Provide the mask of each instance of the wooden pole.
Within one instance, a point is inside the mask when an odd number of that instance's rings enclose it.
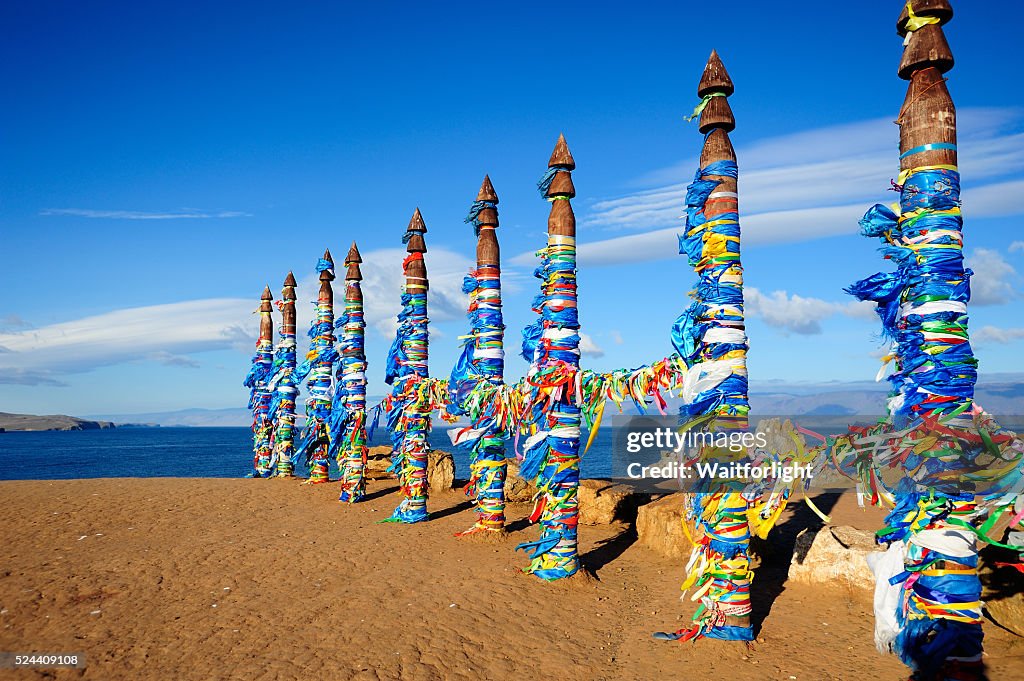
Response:
[[[540,185],[550,205],[547,246],[541,271],[543,302],[541,313],[541,331],[527,379],[531,385],[551,388],[554,397],[536,425],[544,437],[525,452],[521,473],[537,470],[537,483],[540,499],[533,517],[541,523],[541,536],[538,541],[525,543],[517,547],[530,551],[532,562],[525,571],[549,581],[573,576],[580,568],[577,550],[579,459],[581,411],[575,390],[563,383],[558,385],[558,375],[575,375],[579,369],[580,326],[577,313],[576,253],[576,223],[571,203],[575,191],[571,177],[575,163],[564,137],[560,135],[548,163],[548,172]]]
[[[296,295],[295,291],[296,281],[293,274],[290,270],[284,282],[280,307],[282,314],[282,322],[280,332],[280,340],[277,351],[277,360],[280,364],[280,376],[276,377],[277,408],[276,412],[274,457],[276,461],[275,477],[292,477],[294,473],[293,459],[295,434],[294,429],[296,401],[298,390],[293,374],[296,368],[296,314],[295,307]]]
[[[365,482],[364,473],[367,451],[366,414],[366,360],[364,344],[365,324],[363,314],[363,300],[360,282],[362,278],[360,267],[362,261],[357,245],[354,241],[345,259],[346,271],[345,308],[343,319],[340,363],[337,389],[343,392],[343,406],[346,413],[341,447],[338,455],[342,489],[338,500],[351,503],[361,500],[365,492]]]
[[[904,50],[897,75],[910,83],[896,123],[900,126],[900,211],[891,238],[894,245],[910,255],[899,266],[907,281],[899,297],[900,309],[895,335],[896,371],[890,379],[894,387],[888,403],[893,422],[916,425],[924,438],[934,434],[926,423],[941,417],[947,425],[956,413],[972,407],[977,365],[969,344],[967,306],[969,298],[962,253],[963,236],[959,202],[960,177],[957,167],[956,110],[943,76],[955,63],[942,28],[954,15],[948,0],[913,0],[906,4],[897,22],[897,33],[904,37]],[[954,491],[918,487],[915,495],[902,495],[886,523],[899,537],[904,515],[922,505],[939,503],[937,511],[919,514],[911,530],[903,539],[906,552],[903,566],[917,577],[912,586],[903,583],[902,606],[907,618],[891,646],[915,672],[914,679],[985,679],[982,657],[983,637],[975,534],[968,529],[977,516],[974,493],[964,485]],[[942,534],[945,542],[931,546],[924,537]],[[943,478],[962,472],[945,466]],[[940,439],[932,448],[943,449],[950,444]]]
[[[306,439],[304,445],[309,466],[309,483],[314,484],[329,482],[329,439],[327,422],[329,418],[332,404],[330,393],[335,338],[334,333],[334,298],[332,282],[335,278],[333,258],[328,248],[318,265],[320,286],[316,308],[315,333],[312,342],[313,362],[307,385],[309,393],[306,405]]]
[[[746,430],[748,414],[746,352],[748,348],[744,322],[737,183],[738,171],[735,152],[729,137],[736,124],[728,99],[735,87],[716,51],[711,51],[696,92],[701,99],[699,129],[705,135],[698,176],[688,188],[686,233],[683,246],[699,278],[693,303],[681,319],[687,335],[696,339],[689,354],[679,349],[688,367],[707,377],[716,377],[717,383],[701,392],[681,410],[685,418],[714,415],[710,428],[720,431]],[[703,637],[745,641],[754,640],[750,620],[750,563],[748,554],[750,534],[746,518],[747,502],[741,494],[712,491],[691,494],[687,503],[699,529],[699,548],[711,570],[689,575],[686,583],[700,590],[702,607],[692,627],[671,637],[686,640]]]
[[[481,532],[503,532],[505,523],[505,502],[504,487],[507,471],[503,420],[496,401],[485,397],[468,400],[463,398],[464,393],[485,383],[494,386],[502,386],[504,363],[502,306],[500,276],[500,249],[496,234],[498,223],[498,198],[489,177],[485,176],[467,221],[474,224],[477,240],[477,264],[470,277],[473,287],[469,292],[468,318],[472,329],[461,359],[449,382],[449,391],[461,412],[470,414],[472,429],[457,441],[471,443],[471,479],[466,491],[475,501],[477,518],[473,526],[456,536],[464,536]]]
[[[273,423],[269,417],[271,394],[268,385],[273,363],[273,345],[272,294],[268,285],[262,293],[259,309],[260,321],[258,339],[256,345],[256,354],[253,360],[254,365],[251,405],[253,411],[254,477],[266,477],[270,472],[270,465],[273,446]]]
[[[427,293],[429,286],[424,258],[427,250],[423,236],[427,230],[421,213],[417,207],[410,221],[403,239],[407,246],[407,256],[403,262],[405,281],[402,312],[396,341],[400,351],[392,396],[393,403],[388,424],[392,426],[393,454],[404,498],[388,520],[393,522],[414,523],[428,520],[427,501],[428,490],[426,472],[430,446],[427,438],[431,425],[431,402],[424,379],[428,378],[428,338]]]

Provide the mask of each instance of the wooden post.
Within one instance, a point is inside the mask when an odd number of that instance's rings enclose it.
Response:
[[[541,536],[538,541],[521,544],[518,548],[529,551],[532,559],[526,571],[546,580],[553,580],[572,576],[580,569],[577,547],[579,460],[581,413],[575,390],[563,383],[558,384],[558,376],[575,375],[579,370],[579,322],[577,312],[576,255],[576,224],[571,202],[576,193],[570,176],[576,165],[564,137],[560,135],[549,161],[548,170],[540,186],[551,206],[548,221],[548,239],[540,274],[543,303],[539,338],[527,378],[528,383],[539,388],[551,388],[554,397],[535,423],[539,431],[524,448],[524,459],[520,471],[526,477],[536,476],[540,499],[533,517],[541,523]]]
[[[282,318],[276,362],[280,364],[275,376],[277,405],[276,409],[274,458],[276,462],[275,477],[292,477],[294,473],[294,466],[293,462],[295,433],[294,429],[296,402],[298,390],[293,374],[296,368],[296,314],[295,307],[296,295],[295,291],[296,281],[293,274],[290,270],[284,282],[280,307]]]
[[[389,519],[393,522],[414,523],[427,520],[427,462],[430,449],[427,437],[431,426],[431,398],[425,389],[428,376],[428,338],[427,293],[429,286],[424,258],[427,249],[423,237],[427,230],[419,209],[416,208],[402,240],[407,244],[408,255],[403,262],[405,281],[402,312],[399,317],[399,329],[389,362],[395,361],[397,374],[388,377],[393,381],[392,408],[389,414],[389,425],[392,429],[393,457],[403,493],[403,500]]]
[[[268,285],[263,292],[259,309],[260,319],[258,339],[256,345],[256,354],[253,359],[253,369],[246,383],[252,388],[250,406],[253,412],[252,430],[253,434],[254,464],[253,477],[267,477],[271,469],[273,422],[269,417],[271,394],[268,385],[273,364],[273,345],[272,294]]]
[[[313,362],[307,385],[309,393],[306,405],[306,434],[303,446],[309,466],[309,483],[314,484],[329,482],[329,444],[328,423],[332,402],[330,394],[332,369],[334,361],[334,299],[332,282],[335,278],[333,260],[329,250],[325,250],[324,256],[317,264],[320,286],[316,308],[315,330],[309,358]]]
[[[680,409],[685,420],[712,414],[715,418],[707,427],[719,432],[746,429],[748,412],[746,354],[747,346],[744,321],[736,156],[728,134],[737,125],[727,98],[734,92],[733,83],[716,51],[711,52],[696,92],[701,99],[699,129],[705,136],[698,175],[687,191],[687,223],[682,247],[699,278],[693,302],[677,323],[678,337],[693,340],[676,348],[691,371],[699,371],[703,380],[717,380]],[[688,640],[702,637],[746,641],[754,640],[750,622],[749,528],[746,520],[747,502],[741,494],[713,491],[714,481],[711,490],[691,494],[687,500],[689,516],[698,524],[703,565],[715,568],[711,573],[699,567],[687,577],[688,588],[700,589],[702,607],[692,626],[666,638]]]
[[[341,356],[337,389],[343,393],[342,404],[345,410],[345,419],[338,458],[342,487],[339,500],[351,503],[359,501],[365,494],[365,482],[364,473],[367,451],[366,414],[366,361],[364,345],[365,324],[363,316],[363,299],[360,286],[362,278],[360,267],[362,260],[354,241],[345,259],[346,271],[345,308],[342,320]]]
[[[463,289],[470,294],[468,316],[471,327],[471,334],[465,345],[463,356],[452,373],[449,386],[455,413],[468,413],[472,422],[471,430],[459,429],[456,444],[469,445],[471,457],[471,479],[466,491],[475,501],[477,517],[474,526],[456,536],[464,536],[481,532],[504,532],[505,510],[504,486],[507,469],[505,454],[505,429],[497,402],[483,389],[502,385],[504,364],[502,304],[500,277],[500,250],[496,234],[498,223],[498,199],[489,177],[485,177],[466,221],[474,224],[477,240],[477,264]],[[465,395],[475,387],[477,396],[469,400]]]
[[[963,264],[955,107],[942,75],[952,69],[954,60],[942,28],[954,15],[948,0],[913,0],[907,3],[897,22],[897,32],[906,40],[897,76],[910,82],[897,122],[900,127],[900,209],[889,243],[909,255],[898,264],[905,283],[899,295],[899,316],[894,334],[896,370],[890,378],[894,388],[889,400],[891,419],[901,427],[915,426],[923,440],[935,434],[927,424],[941,418],[946,428],[954,424],[957,413],[972,408],[977,366],[969,342],[967,307],[969,290]],[[905,543],[904,567],[918,578],[909,587],[902,583],[901,606],[908,620],[890,645],[920,679],[984,679],[981,586],[977,572],[976,535],[967,528],[977,521],[974,490],[962,484],[954,491],[917,485],[914,492],[897,497],[897,506],[887,518],[889,536]],[[939,477],[954,479],[961,463],[942,465]],[[902,524],[907,512],[918,513],[909,533]],[[942,535],[945,541],[938,546],[928,545],[925,536]],[[940,439],[932,448],[943,451],[950,444]],[[928,505],[934,510],[918,512],[919,505]],[[975,421],[966,417],[966,426],[976,428]]]

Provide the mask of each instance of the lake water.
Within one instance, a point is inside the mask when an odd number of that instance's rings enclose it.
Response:
[[[244,477],[252,471],[251,431],[247,428],[133,428],[63,432],[16,432],[0,433],[0,480],[39,479],[46,480],[109,477]],[[581,465],[583,477],[601,477],[609,475],[611,468],[611,430],[602,428]],[[468,457],[452,447],[444,428],[440,427],[431,433],[430,440],[434,448],[453,452],[458,478],[469,478]],[[370,445],[387,444],[387,432],[379,428]],[[337,476],[332,463],[332,476]]]

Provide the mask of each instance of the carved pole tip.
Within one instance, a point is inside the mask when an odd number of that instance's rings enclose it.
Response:
[[[575,169],[575,163],[567,144],[564,135],[560,133],[559,137],[549,161],[548,167],[560,166],[564,166],[571,170]]]
[[[273,300],[273,296],[269,285],[266,285],[261,297],[261,300]]]
[[[949,0],[913,0],[910,4],[916,17],[937,18],[940,26],[949,22],[953,17],[953,10]],[[905,3],[896,24],[897,33],[902,37],[906,35],[908,31],[907,25],[910,20],[910,13],[908,9],[908,3]]]
[[[351,246],[345,259],[345,264],[347,265],[351,263],[361,263],[362,261],[356,242],[354,241]]]
[[[488,175],[486,175],[476,198],[477,201],[489,201],[494,203],[498,203],[498,198]]]
[[[717,52],[713,50],[709,57],[698,86],[697,95],[701,98],[713,93],[720,93],[728,96],[734,93],[734,85],[728,73]]]
[[[427,229],[419,208],[417,207],[414,212],[408,226],[407,231],[408,232],[426,233]]]
[[[284,287],[294,287],[298,285],[295,278],[293,272],[289,271],[284,282]]]

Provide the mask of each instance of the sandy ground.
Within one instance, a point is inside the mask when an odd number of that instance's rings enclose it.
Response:
[[[0,671],[0,678],[169,679],[730,679],[906,679],[907,673],[895,658],[878,655],[873,646],[868,592],[785,585],[786,545],[806,516],[799,508],[784,521],[755,581],[755,621],[761,628],[756,646],[714,641],[680,644],[651,639],[651,631],[681,629],[693,608],[678,601],[681,565],[634,543],[635,535],[626,526],[582,527],[580,551],[597,578],[549,584],[519,573],[525,557],[512,551],[516,542],[535,537],[538,529],[526,526],[527,506],[510,508],[511,534],[502,544],[452,538],[471,523],[469,506],[457,491],[431,497],[432,522],[409,526],[380,524],[400,498],[393,481],[371,482],[369,500],[350,507],[337,503],[337,484],[310,487],[283,480],[135,479],[0,483],[0,652],[84,652],[88,664],[83,670]],[[986,623],[987,662],[992,679],[1024,679],[1024,640]],[[833,510],[836,523],[872,527],[878,520],[843,498]]]

